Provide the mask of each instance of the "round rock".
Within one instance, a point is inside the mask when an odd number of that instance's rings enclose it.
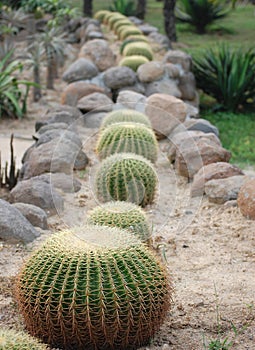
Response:
[[[255,178],[251,179],[250,179],[244,183],[240,189],[238,196],[237,203],[238,201],[238,207],[239,207],[242,214],[249,219],[255,220]]]
[[[98,70],[96,66],[91,60],[81,57],[71,64],[64,73],[62,77],[62,79],[68,83],[74,82],[74,81],[90,79],[98,74]]]

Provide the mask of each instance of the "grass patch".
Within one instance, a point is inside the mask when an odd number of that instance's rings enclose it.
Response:
[[[232,152],[232,157],[230,161],[232,164],[236,164],[242,168],[249,166],[254,166],[255,162],[255,113],[245,114],[237,114],[224,112],[220,112],[214,113],[210,111],[202,111],[202,117],[208,120],[218,128],[220,133],[220,138],[223,146],[227,149]]]

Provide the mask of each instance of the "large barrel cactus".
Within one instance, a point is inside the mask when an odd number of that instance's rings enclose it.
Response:
[[[27,329],[31,334],[40,338],[53,347],[71,350],[84,350],[135,349],[141,345],[147,343],[159,328],[163,321],[169,308],[171,296],[171,286],[167,277],[167,271],[150,250],[137,238],[132,234],[124,230],[102,226],[75,227],[72,230],[56,234],[51,238],[27,261],[19,275],[17,283],[17,295],[19,308],[24,318]]]
[[[143,34],[141,30],[134,26],[130,26],[126,27],[123,27],[123,30],[119,31],[118,35],[120,40],[123,40],[127,38],[128,36],[133,35],[141,35]]]
[[[130,109],[120,109],[111,112],[107,114],[103,120],[101,125],[101,129],[102,129],[112,124],[122,122],[134,122],[146,125],[147,127],[151,127],[151,124],[149,118],[144,114],[140,112]]]
[[[120,53],[122,54],[124,49],[128,43],[129,44],[135,42],[144,42],[149,43],[149,42],[148,38],[144,35],[138,35],[134,36],[130,36],[122,42],[121,46],[120,47]]]
[[[145,42],[132,42],[128,44],[127,44],[124,49],[123,51],[123,55],[126,56],[140,55],[146,57],[149,61],[153,60],[153,53],[151,48],[149,44]]]
[[[101,160],[113,154],[125,152],[126,153],[133,153],[141,155],[148,159],[152,162],[156,162],[157,158],[158,150],[158,143],[155,135],[152,129],[148,128],[142,124],[130,122],[131,123],[124,122],[110,125],[103,130],[99,135],[98,141],[96,147],[96,152]]]
[[[118,227],[124,229],[126,229],[134,234],[138,237],[144,242],[149,243],[151,236],[151,226],[147,217],[145,211],[138,206],[133,203],[117,201],[112,201],[114,202],[109,202],[96,207],[89,212],[87,220],[89,224],[100,225],[114,227]]]
[[[107,10],[100,10],[98,11],[94,14],[94,18],[99,21],[102,22],[104,21],[105,16],[110,14],[111,12]]]
[[[0,328],[0,350],[49,350],[49,348],[45,345],[40,342],[36,339],[29,335],[24,332],[12,330],[13,329]]]
[[[120,60],[119,65],[120,66],[126,66],[130,68],[134,71],[136,72],[140,65],[144,64],[145,63],[149,62],[149,60],[147,57],[140,55],[134,55],[130,56],[127,56]]]
[[[104,159],[97,170],[95,181],[96,193],[98,199],[102,202],[107,202],[116,200],[132,202],[143,207],[149,204],[152,204],[155,198],[158,181],[156,172],[151,162],[143,157],[132,153],[118,153]]]

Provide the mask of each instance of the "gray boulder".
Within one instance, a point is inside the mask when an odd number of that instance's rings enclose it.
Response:
[[[79,100],[77,106],[82,112],[95,111],[103,111],[108,112],[112,111],[113,107],[113,103],[111,99],[104,94],[100,93],[93,93],[89,95],[84,97]]]
[[[179,82],[178,87],[180,90],[182,95],[182,99],[185,100],[194,100],[196,96],[196,84],[194,74],[191,72],[186,72],[179,77]]]
[[[144,111],[146,102],[146,97],[142,94],[132,91],[128,91],[127,90],[119,92],[117,100],[117,106],[118,104],[125,107],[129,109],[133,109],[139,111]]]
[[[16,242],[28,243],[32,241],[40,235],[27,219],[22,215],[20,211],[4,200],[0,199],[0,238],[5,241],[9,243],[18,243]]]
[[[191,56],[183,51],[179,50],[168,50],[163,59],[164,64],[165,63],[169,63],[178,64],[185,72],[189,72],[191,70],[192,66],[192,60]]]
[[[84,126],[87,128],[99,128],[103,120],[107,113],[105,112],[89,112],[84,115]]]
[[[170,136],[170,138],[174,135],[180,132],[189,131],[200,131],[204,133],[214,133],[218,138],[219,136],[219,130],[213,125],[208,121],[204,119],[200,118],[199,119],[193,118],[191,118],[186,120],[181,124],[176,127],[169,136]]]
[[[165,72],[164,69],[164,65],[160,62],[156,61],[153,61],[140,65],[137,71],[138,79],[143,83],[150,83],[150,82],[158,80],[162,78]]]
[[[167,79],[161,79],[163,80],[156,81],[146,84],[146,87],[145,94],[147,97],[152,95],[155,94],[167,94],[173,96],[177,98],[181,98],[181,93],[175,80]]]
[[[137,27],[142,31],[144,35],[150,35],[152,33],[156,33],[158,32],[158,28],[157,28],[154,26],[147,24],[142,24]]]
[[[90,79],[98,74],[98,70],[96,66],[91,60],[81,57],[71,64],[64,73],[62,77],[62,79],[68,83],[74,82],[74,81]]]
[[[14,203],[13,206],[20,211],[23,216],[34,226],[39,227],[44,230],[48,229],[47,216],[47,215],[44,210],[37,206],[31,204],[23,203]]]
[[[123,66],[125,67],[112,67],[106,70],[104,74],[104,81],[106,86],[111,89],[119,89],[126,86],[131,86],[135,84],[136,80],[136,74],[131,68]]]
[[[72,175],[68,175],[64,173],[47,173],[43,174],[33,178],[47,183],[54,187],[54,188],[62,190],[64,192],[69,193],[78,192],[81,188],[81,184],[79,180]]]
[[[69,141],[74,143],[79,147],[81,148],[82,147],[82,143],[78,135],[78,134],[75,133],[66,129],[55,129],[53,130],[49,130],[40,135],[35,145],[37,147],[38,147],[43,144],[51,141],[61,139],[61,141],[69,140]]]

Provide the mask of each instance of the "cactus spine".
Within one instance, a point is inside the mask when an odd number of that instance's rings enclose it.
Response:
[[[119,109],[121,110],[116,110],[111,112],[106,115],[101,124],[101,130],[109,125],[116,123],[125,122],[134,122],[139,123],[151,128],[151,124],[149,118],[144,114],[140,112],[130,109]]]
[[[119,63],[119,66],[126,66],[132,69],[136,72],[140,65],[144,64],[145,63],[149,62],[149,60],[147,57],[140,55],[131,55],[133,56],[128,56],[123,58]]]
[[[36,339],[22,331],[17,331],[10,329],[5,329],[0,328],[0,350],[49,350],[49,348],[44,344],[43,344]]]

